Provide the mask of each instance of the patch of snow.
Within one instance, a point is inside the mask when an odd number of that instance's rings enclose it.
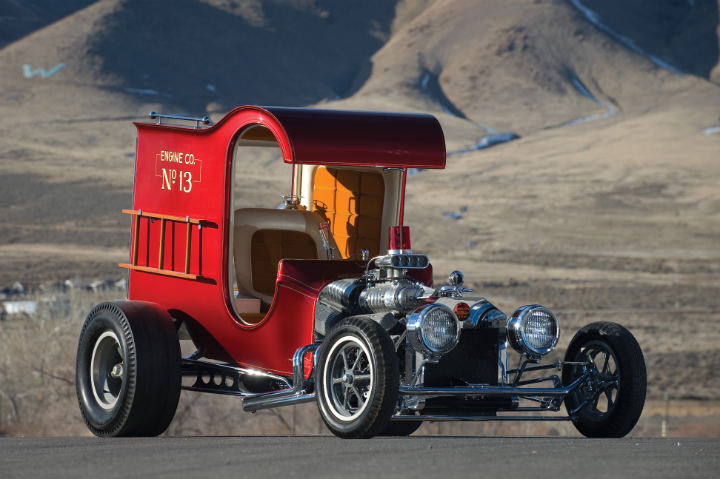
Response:
[[[585,86],[580,80],[580,79],[574,76],[571,80],[571,82],[576,89],[584,96],[606,109],[606,112],[576,119],[562,124],[559,126],[568,126],[613,116],[617,111],[615,107],[596,98]]]
[[[702,130],[703,134],[707,136],[710,136],[717,133],[720,133],[720,126],[715,126],[713,127],[709,127]]]
[[[128,88],[124,88],[125,92],[132,93],[142,95],[157,95],[160,93],[156,90],[150,89]]]
[[[588,98],[597,103],[600,103],[587,89],[583,83],[576,77],[573,77],[571,81],[572,83],[576,88],[579,92]]]
[[[484,129],[487,134],[493,135],[498,133],[497,130],[496,130],[490,126],[486,125],[478,124],[476,125]]]
[[[39,74],[43,78],[48,78],[54,75],[64,67],[64,63],[61,63],[49,70],[45,70],[45,69],[41,67],[33,70],[30,64],[23,64],[23,71],[25,78],[31,78]]]
[[[477,143],[466,148],[447,153],[447,156],[466,153],[487,148],[499,144],[511,141],[520,138],[520,136],[513,132],[506,132],[502,133],[498,133],[484,137]]]
[[[37,313],[37,301],[7,301],[3,303],[3,307],[4,313],[8,315],[17,314],[25,314],[32,315]]]
[[[601,30],[617,40],[635,52],[647,58],[658,66],[679,75],[684,75],[684,73],[676,68],[665,60],[649,54],[637,45],[633,40],[618,33],[603,23],[601,17],[594,11],[582,4],[580,0],[569,0],[571,4],[577,8],[588,20]]]
[[[424,90],[427,88],[430,78],[430,74],[428,73],[426,73],[422,79],[420,83],[421,89]]]
[[[449,212],[443,213],[444,217],[449,219],[458,220],[462,218],[462,214],[461,213],[457,211],[452,211],[454,212]]]
[[[444,217],[449,219],[458,220],[462,219],[463,215],[463,213],[467,211],[468,207],[465,205],[461,207],[460,208],[460,209],[455,211],[443,213]]]
[[[441,107],[444,113],[454,116],[456,116],[457,115],[444,105],[441,104]]]
[[[558,126],[569,126],[583,123],[600,119],[606,118],[615,114],[615,110],[614,108],[611,110],[609,110],[604,113],[592,115],[569,121]]]

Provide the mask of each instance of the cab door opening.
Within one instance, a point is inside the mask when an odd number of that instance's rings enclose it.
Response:
[[[254,325],[262,321],[270,309],[275,292],[279,261],[286,259],[326,259],[328,248],[336,248],[331,237],[323,238],[322,231],[323,218],[292,201],[289,189],[284,193],[275,186],[292,178],[292,167],[283,162],[280,148],[271,131],[262,125],[251,125],[242,131],[236,141],[233,153],[233,166],[232,207],[230,231],[229,278],[232,305],[236,316],[243,324]]]

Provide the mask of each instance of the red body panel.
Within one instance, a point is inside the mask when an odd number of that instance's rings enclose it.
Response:
[[[134,270],[129,273],[128,299],[154,302],[179,317],[189,317],[203,327],[221,347],[207,345],[211,355],[220,359],[230,358],[239,363],[287,375],[291,374],[291,359],[296,349],[313,341],[315,300],[323,285],[339,277],[360,275],[363,265],[348,261],[284,260],[280,265],[275,296],[270,311],[260,323],[250,326],[239,321],[232,311],[228,281],[229,227],[232,156],[237,135],[248,125],[259,124],[268,128],[277,138],[285,163],[297,163],[400,167],[443,168],[445,163],[444,139],[439,125],[433,116],[276,108],[238,107],[211,128],[197,129],[139,123],[133,209],[144,212],[202,220],[199,227],[191,227],[189,274],[200,276],[194,280]],[[138,241],[133,240],[132,251],[137,247],[138,265],[157,269],[161,260],[165,269],[184,273],[188,224],[143,217],[139,222]],[[161,228],[165,229],[165,241],[160,255]]]

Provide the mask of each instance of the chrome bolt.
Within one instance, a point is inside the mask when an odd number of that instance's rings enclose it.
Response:
[[[114,365],[110,373],[110,376],[117,379],[117,378],[121,378],[123,374],[123,367],[122,363],[116,363],[118,364]]]

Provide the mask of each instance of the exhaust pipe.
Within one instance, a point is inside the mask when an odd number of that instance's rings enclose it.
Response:
[[[249,412],[254,412],[258,410],[276,407],[285,406],[313,401],[316,397],[314,392],[307,393],[308,385],[304,378],[304,358],[307,353],[316,351],[319,347],[321,343],[315,343],[300,348],[294,353],[293,360],[293,387],[272,392],[243,396],[243,410]]]

